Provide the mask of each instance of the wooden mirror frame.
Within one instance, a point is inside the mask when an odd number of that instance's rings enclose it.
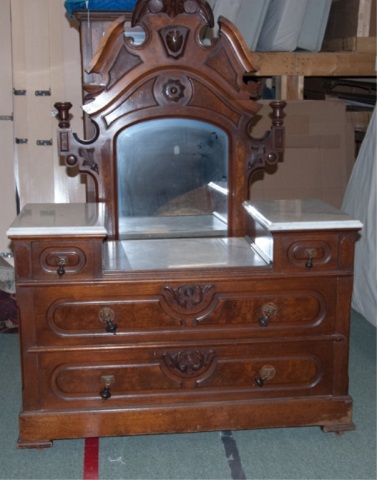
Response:
[[[228,236],[234,237],[246,235],[246,221],[242,203],[249,198],[250,177],[256,170],[277,162],[284,146],[283,110],[286,102],[272,102],[272,127],[262,138],[256,139],[251,134],[253,119],[261,107],[256,101],[257,84],[246,80],[244,75],[257,70],[246,44],[237,28],[227,19],[220,17],[218,38],[204,41],[204,33],[215,25],[211,8],[205,0],[138,0],[132,18],[132,27],[141,27],[146,35],[143,44],[137,44],[124,34],[126,17],[121,15],[110,25],[86,71],[90,75],[96,76],[101,81],[83,85],[86,95],[83,110],[94,127],[95,135],[89,140],[81,140],[70,130],[69,111],[72,105],[68,102],[55,103],[59,118],[58,145],[60,155],[64,157],[67,166],[76,168],[92,177],[95,185],[95,201],[107,204],[109,239],[118,239],[118,223],[116,142],[118,134],[128,127],[147,120],[165,118],[186,118],[206,122],[217,126],[226,132],[229,140],[228,169],[229,173]]]

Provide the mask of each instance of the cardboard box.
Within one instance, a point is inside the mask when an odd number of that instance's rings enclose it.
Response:
[[[341,206],[346,188],[354,163],[354,138],[352,125],[347,120],[345,103],[339,100],[309,101],[289,101],[285,110],[286,146],[282,160],[276,165],[268,168],[264,171],[256,172],[251,181],[250,194],[250,199],[268,199],[319,198],[338,208]],[[260,113],[262,117],[256,124],[252,132],[254,137],[259,137],[270,128],[270,121],[269,114],[271,110],[267,102],[262,102],[264,106]]]
[[[323,51],[336,51],[343,50],[347,51],[376,52],[376,0],[333,0],[325,35],[323,46]]]

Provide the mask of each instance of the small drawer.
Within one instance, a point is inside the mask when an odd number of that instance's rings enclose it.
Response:
[[[306,273],[330,270],[338,270],[339,235],[335,234],[328,234],[324,235],[318,234],[311,234],[307,236],[302,234],[297,236],[287,235],[277,235],[274,239],[274,262],[276,270],[308,272]]]
[[[37,241],[32,243],[33,274],[34,278],[40,280],[44,279],[60,281],[84,278],[95,278],[101,276],[102,254],[102,239],[89,239],[81,241],[73,241],[65,240],[64,242],[51,244],[51,242]]]

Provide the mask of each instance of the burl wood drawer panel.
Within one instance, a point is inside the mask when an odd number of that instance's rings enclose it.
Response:
[[[333,393],[333,374],[334,342],[331,338],[316,342],[282,342],[266,344],[233,344],[187,345],[143,348],[103,350],[78,350],[59,352],[35,352],[30,354],[38,357],[35,378],[39,395],[39,403],[28,408],[77,408],[81,407],[106,408],[125,406],[208,401],[237,400],[256,398],[325,395]]]
[[[81,285],[78,293],[73,287],[57,288],[49,287],[48,292],[43,288],[35,288],[33,304],[25,305],[26,309],[34,308],[36,323],[36,343],[41,344],[108,344],[175,340],[177,334],[186,338],[198,338],[205,333],[205,338],[272,337],[276,335],[309,335],[334,332],[335,327],[337,295],[337,278],[322,279],[311,278],[300,288],[286,278],[265,284],[261,281],[237,283],[237,292],[226,289],[227,285],[216,284],[192,285],[183,287],[155,285],[149,295],[135,294],[131,288],[119,286],[107,287],[99,291],[93,287]],[[192,304],[184,302],[177,291],[187,289],[183,296],[193,293]]]
[[[274,268],[278,270],[313,273],[334,270],[347,270],[351,271],[353,267],[355,232],[341,234],[337,233],[327,233],[291,235],[286,234],[282,235],[278,234],[274,235]]]

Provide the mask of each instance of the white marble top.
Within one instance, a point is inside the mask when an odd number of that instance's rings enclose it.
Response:
[[[250,215],[262,225],[270,231],[308,230],[313,229],[319,230],[330,229],[347,229],[362,228],[363,224],[336,208],[320,200],[314,199],[308,199],[306,200],[265,200],[244,202],[243,206]]]
[[[9,228],[6,234],[10,237],[25,236],[34,236],[65,235],[69,236],[76,235],[106,235],[107,233],[104,222],[105,214],[105,204],[85,203],[58,204],[46,203],[40,204],[27,204]]]
[[[255,251],[245,238],[188,238],[184,239],[171,239],[125,240],[120,242],[126,257],[123,268],[131,271],[146,270],[197,268],[253,267],[265,267],[269,264]]]

